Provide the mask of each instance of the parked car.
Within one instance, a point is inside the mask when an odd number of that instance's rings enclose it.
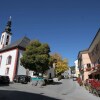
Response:
[[[20,83],[20,75],[16,75],[13,80],[15,83]]]
[[[24,75],[16,75],[13,81],[17,83],[26,83],[30,82],[31,78],[30,76]]]
[[[10,81],[9,76],[4,76],[0,75],[0,84],[5,84],[9,85]]]
[[[75,76],[73,76],[73,81],[77,81],[77,77]]]
[[[21,75],[20,81],[21,83],[26,84],[29,82],[29,77],[25,75],[25,76],[23,75],[22,77]]]

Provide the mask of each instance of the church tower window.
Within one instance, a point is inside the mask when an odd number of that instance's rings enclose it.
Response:
[[[8,45],[9,41],[9,35],[7,35],[6,41],[6,45]]]
[[[12,56],[8,56],[7,59],[6,65],[7,63],[7,65],[11,64]]]

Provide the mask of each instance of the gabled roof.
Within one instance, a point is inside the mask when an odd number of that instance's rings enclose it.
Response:
[[[25,37],[22,38],[9,45],[0,50],[0,53],[13,48],[19,47],[25,49],[28,44],[29,44],[30,40],[29,38]]]
[[[78,55],[78,59],[82,53],[83,54],[90,52],[87,50],[89,49],[84,49],[86,50],[79,51]]]

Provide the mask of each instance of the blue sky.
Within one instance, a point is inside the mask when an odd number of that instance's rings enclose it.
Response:
[[[62,55],[63,58],[67,58],[69,62],[69,66],[73,66],[74,64],[74,62],[77,58],[78,52],[81,50],[87,49],[91,43],[98,30],[100,27],[100,0],[0,0],[0,33],[4,30],[9,17],[10,16],[12,16],[12,34],[13,32],[12,38],[12,42],[26,36],[33,40],[33,39],[37,39],[41,42],[46,43],[48,43],[51,49],[51,53],[55,53],[55,52],[61,55]]]

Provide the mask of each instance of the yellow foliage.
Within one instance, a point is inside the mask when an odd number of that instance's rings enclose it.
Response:
[[[64,71],[68,70],[68,64],[66,59],[58,61],[57,61],[55,70],[56,74],[63,73]]]
[[[68,64],[68,60],[66,59],[62,59],[61,55],[57,53],[55,53],[51,55],[51,59],[52,58],[57,60],[55,69],[56,75],[62,73],[67,70],[69,69]]]
[[[57,60],[58,61],[62,60],[62,59],[61,55],[60,55],[56,53],[55,54],[51,54],[51,56],[52,58]]]

